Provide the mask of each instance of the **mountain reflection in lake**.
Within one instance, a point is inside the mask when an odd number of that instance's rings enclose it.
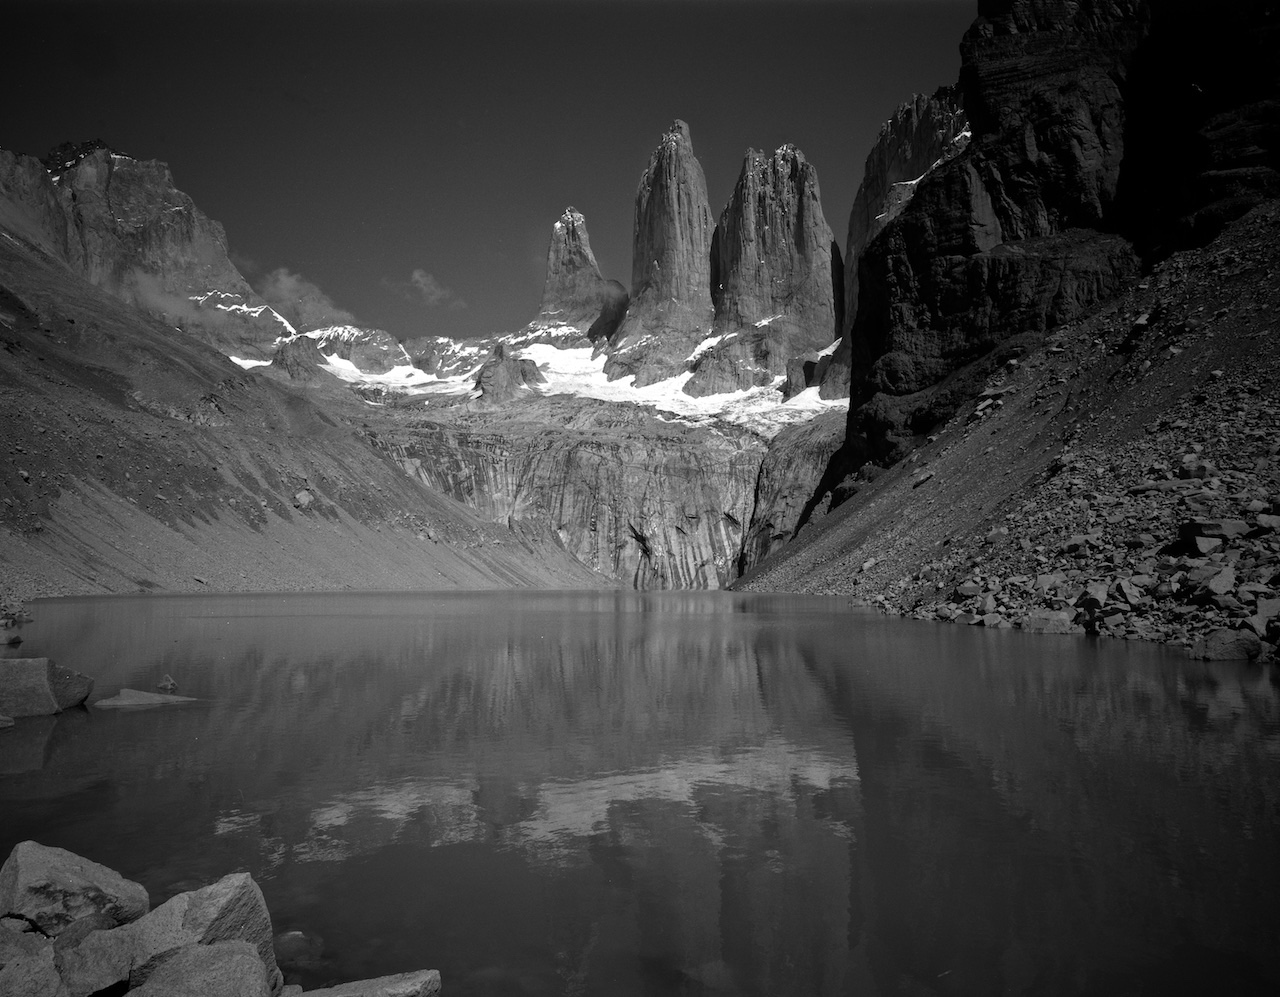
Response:
[[[1280,886],[1280,714],[1276,687],[1260,669],[1199,664],[1160,648],[898,621],[847,609],[841,600],[723,594],[527,594],[156,597],[37,602],[23,648],[97,676],[96,699],[125,686],[150,690],[168,672],[199,704],[138,712],[74,711],[0,733],[0,850],[28,837],[85,854],[146,885],[154,901],[245,868],[262,884],[278,932],[298,928],[324,941],[288,972],[305,986],[429,967],[441,969],[447,994],[972,994],[1271,993],[1280,983],[1274,899]]]

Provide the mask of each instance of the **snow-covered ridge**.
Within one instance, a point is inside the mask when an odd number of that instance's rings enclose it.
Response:
[[[264,316],[277,322],[285,329],[288,336],[296,335],[296,331],[292,325],[272,307],[266,304],[255,306],[247,305],[239,295],[215,289],[201,294],[188,296],[190,300],[203,307],[212,307],[223,312],[242,314],[252,318],[260,318]]]
[[[325,361],[321,369],[352,386],[372,388],[420,400],[423,404],[464,402],[475,398],[477,373],[500,345],[508,358],[533,360],[547,382],[529,389],[529,394],[568,395],[643,406],[652,409],[661,419],[694,425],[722,421],[746,427],[770,439],[786,426],[808,420],[824,410],[847,407],[847,399],[821,399],[815,386],[784,401],[780,389],[784,378],[778,376],[772,384],[745,390],[695,397],[684,392],[684,386],[693,375],[691,371],[642,387],[635,387],[633,375],[611,381],[603,371],[609,355],[596,351],[575,326],[543,322],[532,324],[513,334],[469,340],[430,337],[407,342],[407,350],[386,333],[352,326],[334,326],[280,338],[278,343],[304,336],[315,340]],[[379,373],[362,369],[360,350],[376,343],[381,350],[390,350],[393,343],[400,353],[386,358],[392,366]],[[708,337],[691,353],[690,362],[734,335]],[[265,362],[231,358],[246,370]],[[822,352],[835,352],[838,340]]]

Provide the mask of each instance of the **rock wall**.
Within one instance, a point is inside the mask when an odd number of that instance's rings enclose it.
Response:
[[[413,477],[478,511],[487,520],[504,523],[544,523],[557,532],[567,550],[585,564],[640,589],[718,588],[735,579],[744,531],[752,513],[756,478],[766,444],[752,433],[732,427],[694,428],[666,422],[639,408],[591,400],[555,397],[532,400],[515,413],[509,410],[445,423],[420,422],[382,443]]]
[[[865,164],[863,178],[856,193],[849,219],[844,255],[845,265],[845,331],[851,326],[858,302],[857,261],[866,245],[897,216],[911,199],[920,180],[932,169],[962,151],[968,144],[968,124],[957,88],[945,87],[930,95],[917,95],[901,105],[883,126]]]
[[[759,468],[751,517],[744,539],[739,564],[739,573],[746,573],[788,542],[802,521],[807,506],[825,472],[831,458],[843,442],[846,414],[834,409],[817,416],[809,421],[786,428],[772,440]]]
[[[229,352],[269,356],[275,339],[294,330],[256,295],[230,260],[223,226],[204,215],[186,194],[176,189],[167,165],[157,161],[138,161],[100,146],[47,168],[37,160],[0,151],[0,223],[64,262],[95,285]]]
[[[710,252],[714,228],[702,168],[694,154],[688,125],[676,119],[653,154],[636,190],[631,297],[626,315],[608,344],[609,358],[604,369],[612,379],[635,374],[637,387],[680,374],[695,346],[710,334],[713,314],[710,279]]]
[[[746,154],[740,175],[714,233],[710,259],[712,295],[715,312],[712,334],[721,340],[694,357],[693,376],[683,388],[693,396],[744,389],[771,383],[786,372],[788,361],[795,356],[828,346],[838,334],[837,299],[833,275],[833,240],[823,214],[816,171],[795,146],[785,144],[770,156],[752,149]]]
[[[1070,4],[1047,0],[992,0],[980,4],[979,17],[963,39],[960,87],[973,136],[967,149],[927,173],[902,211],[871,240],[858,260],[858,303],[849,338],[851,395],[849,438],[871,436],[868,447],[879,461],[893,461],[928,427],[919,425],[921,411],[946,418],[926,399],[907,407],[882,398],[922,394],[1014,333],[1037,331],[1064,322],[1114,294],[1137,271],[1138,259],[1128,244],[1106,232],[1114,207],[1125,141],[1124,83],[1128,68],[1149,27],[1149,12],[1143,0],[1085,0]]]

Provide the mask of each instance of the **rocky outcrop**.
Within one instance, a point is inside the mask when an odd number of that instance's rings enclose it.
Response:
[[[713,313],[710,282],[710,255],[713,227],[703,171],[694,154],[688,125],[677,119],[653,154],[637,188],[635,208],[631,299],[626,316],[608,343],[605,371],[612,379],[634,374],[637,387],[681,373],[694,347],[710,334]]]
[[[868,446],[878,461],[891,462],[927,427],[906,424],[900,406],[877,399],[923,393],[1015,332],[1040,331],[1070,319],[1114,294],[1137,269],[1138,259],[1127,242],[1105,232],[1115,204],[1125,139],[1123,87],[1129,65],[1148,28],[1148,10],[1143,0],[1095,0],[1071,5],[1035,0],[993,1],[980,4],[979,17],[963,41],[960,86],[973,137],[967,149],[927,173],[902,211],[869,243],[858,260],[858,303],[849,338],[851,396],[849,438],[869,436]],[[946,418],[923,398],[911,407]]]
[[[326,361],[315,338],[304,335],[296,335],[280,340],[276,345],[271,362],[271,368],[280,370],[292,380],[307,381],[314,379],[321,374],[320,368]]]
[[[310,331],[302,335],[314,340],[320,352],[327,356],[334,356],[349,361],[365,373],[386,373],[396,366],[412,366],[412,359],[395,337],[385,331],[348,325],[337,325]]]
[[[485,407],[506,403],[530,391],[535,385],[546,383],[546,378],[542,375],[534,361],[513,356],[502,344],[495,347],[491,358],[482,365],[475,379],[475,393],[471,407]]]
[[[715,229],[711,251],[711,285],[715,314],[712,332],[717,341],[696,353],[692,360],[693,375],[683,388],[688,394],[699,396],[769,384],[785,374],[788,362],[793,356],[827,347],[839,334],[832,234],[823,216],[816,172],[794,145],[784,145],[770,156],[753,150],[747,152],[739,179]]]
[[[471,507],[494,523],[546,525],[558,534],[565,548],[583,563],[640,589],[719,588],[736,578],[743,535],[751,515],[758,468],[766,446],[757,435],[735,427],[693,427],[663,420],[635,406],[555,396],[531,400],[516,413],[506,410],[434,424],[425,422],[381,442],[411,476]]]
[[[540,310],[534,324],[548,327],[566,325],[575,327],[579,332],[587,333],[599,319],[606,308],[617,312],[617,293],[621,286],[602,277],[591,249],[584,216],[572,207],[568,207],[554,225],[547,256],[547,267]],[[621,309],[624,313],[626,292],[623,288]],[[600,338],[601,330],[597,330],[596,338]]]

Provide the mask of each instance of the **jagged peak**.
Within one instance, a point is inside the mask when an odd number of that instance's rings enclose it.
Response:
[[[678,118],[673,120],[671,124],[664,134],[664,143],[669,142],[682,141],[686,144],[692,146],[691,131],[688,124],[683,120]]]
[[[80,143],[64,142],[52,149],[41,159],[41,163],[51,175],[57,176],[68,170],[75,168],[81,161],[98,151],[104,151],[114,157],[132,158],[120,152],[101,139],[96,138]]]

